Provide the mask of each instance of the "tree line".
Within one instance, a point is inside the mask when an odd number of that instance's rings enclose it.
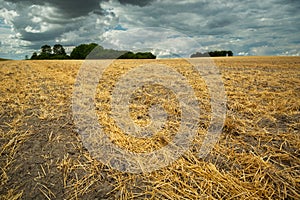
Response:
[[[70,59],[70,56],[66,54],[65,50],[63,46],[59,44],[56,44],[52,47],[48,45],[44,45],[41,47],[41,51],[40,54],[37,54],[37,52],[34,52],[31,57],[32,60],[39,59]]]
[[[30,59],[34,60],[57,59],[156,59],[156,56],[154,55],[150,52],[139,52],[135,53],[128,51],[123,51],[111,49],[106,49],[99,45],[95,43],[91,43],[89,44],[79,44],[81,45],[75,47],[69,55],[66,54],[65,49],[61,44],[55,44],[52,49],[52,47],[48,45],[43,45],[39,54],[36,52],[33,53]]]
[[[199,57],[216,57],[229,56],[233,56],[233,52],[231,51],[227,51],[224,50],[220,51],[214,51],[202,53],[200,52],[196,52],[196,53],[191,55],[190,57],[192,58]]]

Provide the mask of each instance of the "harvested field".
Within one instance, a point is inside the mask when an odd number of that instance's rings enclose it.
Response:
[[[198,158],[197,153],[209,125],[210,113],[209,95],[205,83],[192,70],[184,60],[173,59],[169,60],[156,60],[155,63],[168,63],[187,78],[201,104],[199,105],[204,114],[199,117],[199,128],[192,146],[183,156],[167,167],[148,173],[134,174],[118,171],[94,159],[83,145],[72,117],[72,94],[77,73],[84,61],[6,61],[0,62],[0,179],[0,199],[269,199],[300,199],[300,57],[231,57],[213,59],[222,75],[227,97],[227,115],[220,139],[206,158]],[[102,125],[114,144],[130,151],[139,152],[152,151],[160,148],[170,142],[176,133],[180,119],[180,112],[175,111],[179,107],[175,96],[159,86],[144,88],[135,94],[142,98],[133,98],[130,105],[131,117],[136,123],[142,126],[149,124],[148,108],[151,103],[165,100],[163,107],[171,114],[164,129],[152,138],[140,139],[129,137],[118,129],[110,117],[111,90],[120,76],[131,68],[154,60],[117,60],[107,71],[99,84],[95,101],[100,124]],[[149,94],[154,98],[147,99],[143,94]]]

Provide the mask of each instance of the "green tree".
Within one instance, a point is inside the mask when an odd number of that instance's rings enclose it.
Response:
[[[64,47],[60,44],[55,44],[53,47],[53,54],[56,55],[60,55],[65,56],[66,54]]]
[[[223,50],[221,51],[212,51],[204,53],[196,52],[196,53],[191,55],[190,57],[192,58],[197,57],[216,57],[229,56],[233,56],[233,52],[231,51],[227,51]]]
[[[136,56],[135,55],[133,52],[127,52],[125,53],[118,58],[119,59],[135,59]]]
[[[209,57],[209,53],[205,53],[197,52],[196,53],[191,55],[190,57],[192,58],[197,57]]]
[[[125,51],[110,49],[105,49],[101,46],[95,43],[91,43],[89,44],[82,44],[74,48],[71,53],[70,56],[66,54],[64,47],[60,44],[55,44],[53,48],[53,49],[49,45],[43,45],[41,48],[41,52],[38,56],[36,52],[34,52],[30,59],[154,59],[157,57],[150,52],[139,52],[135,54],[135,53],[129,51]]]
[[[36,52],[34,52],[31,57],[30,59],[33,60],[38,59],[38,56]]]
[[[49,56],[52,52],[51,46],[47,45],[43,45],[41,48],[41,53],[48,54]]]
[[[52,53],[52,49],[51,46],[47,45],[43,45],[41,48],[41,52],[39,56],[38,55],[38,59],[50,59]]]
[[[209,55],[212,57],[216,57],[229,56],[233,56],[233,52],[232,51],[228,51],[222,50],[224,51],[217,51],[209,52]]]
[[[98,46],[98,44],[92,43],[90,44],[82,44],[74,48],[70,55],[71,59],[85,59],[92,51],[92,50]]]
[[[156,56],[154,55],[150,52],[139,52],[135,54],[132,52],[126,52],[126,53],[118,57],[120,59],[156,59]]]

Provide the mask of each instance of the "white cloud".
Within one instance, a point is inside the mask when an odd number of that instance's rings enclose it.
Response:
[[[33,33],[40,33],[41,31],[40,30],[36,30],[31,27],[32,26],[27,26],[25,29],[26,32]]]
[[[0,17],[3,18],[5,23],[8,24],[13,24],[13,22],[15,17],[19,16],[19,15],[16,11],[12,10],[9,10],[5,8],[1,8],[3,9],[0,9]]]
[[[295,49],[293,50],[292,50],[280,53],[281,54],[277,54],[277,55],[288,56],[300,56],[300,51]]]
[[[147,27],[148,28],[140,28],[125,30],[112,30],[107,32],[102,35],[101,39],[101,43],[107,48],[113,48],[123,50],[127,50],[129,49],[136,52],[139,51],[151,51],[159,57],[163,57],[175,55],[180,55],[184,57],[189,57],[193,53],[197,51],[203,51],[204,49],[192,38],[179,32],[175,31],[171,29]]]
[[[236,55],[241,56],[248,56],[250,54],[247,52],[240,52]]]
[[[123,27],[130,29],[138,27],[155,27],[170,28],[191,36],[196,39],[198,43],[202,45],[204,49],[211,50],[216,50],[225,49],[234,51],[236,54],[243,52],[250,55],[259,54],[263,55],[276,54],[283,51],[283,49],[290,49],[291,45],[286,44],[295,44],[293,48],[299,49],[299,39],[295,39],[300,28],[300,15],[295,13],[291,14],[289,10],[296,6],[287,1],[287,3],[272,1],[245,1],[242,3],[236,0],[224,1],[187,1],[156,1],[146,7],[124,6],[115,1],[113,4],[104,2],[101,4],[104,8],[111,9],[118,16]]]

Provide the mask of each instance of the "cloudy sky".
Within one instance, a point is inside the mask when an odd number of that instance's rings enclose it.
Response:
[[[197,51],[232,50],[235,55],[300,55],[300,0],[294,0],[225,0],[183,0],[179,1],[171,0],[77,0],[0,0],[0,57],[18,59],[24,59],[25,55],[31,56],[33,51],[39,51],[40,47],[45,44],[53,45],[59,43],[70,49],[75,46],[84,43],[95,42],[105,47],[126,50],[136,50],[147,49],[152,51],[161,57],[169,53],[184,56]]]

